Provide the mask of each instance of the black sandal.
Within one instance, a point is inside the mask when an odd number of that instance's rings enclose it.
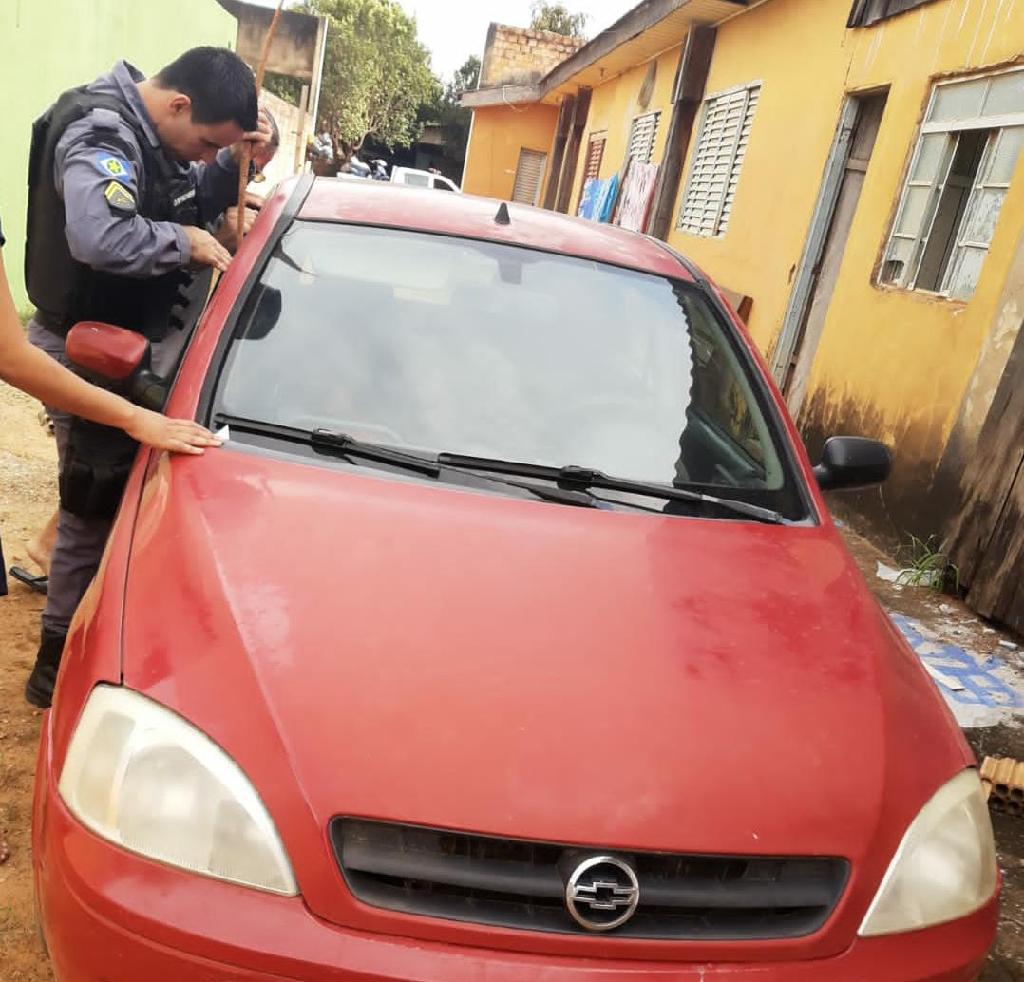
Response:
[[[34,576],[22,567],[14,565],[10,567],[9,573],[12,578],[20,582],[26,586],[31,590],[42,595],[47,595],[48,589],[48,577],[44,575],[40,575]]]

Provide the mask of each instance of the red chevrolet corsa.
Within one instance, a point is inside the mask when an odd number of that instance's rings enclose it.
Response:
[[[959,982],[976,978],[996,930],[998,881],[991,828],[972,756],[932,683],[869,594],[824,507],[820,488],[871,484],[887,474],[888,451],[868,441],[833,439],[813,471],[759,357],[714,285],[656,240],[523,207],[379,185],[302,179],[275,194],[204,314],[169,389],[168,410],[230,431],[226,447],[197,458],[140,453],[103,564],[73,628],[41,747],[33,831],[41,923],[59,982],[203,982],[291,980],[554,982],[730,979],[739,982]],[[145,359],[126,333],[94,326],[76,331],[77,357],[123,377]]]

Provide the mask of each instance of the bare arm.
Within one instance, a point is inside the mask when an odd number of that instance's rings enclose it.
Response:
[[[192,421],[174,420],[133,405],[121,397],[84,381],[28,342],[13,305],[0,252],[0,378],[45,403],[100,424],[122,429],[139,442],[161,449],[200,455],[203,447],[219,445],[219,441],[204,428]]]

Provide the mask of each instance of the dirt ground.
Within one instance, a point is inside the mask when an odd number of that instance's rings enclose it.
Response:
[[[0,600],[0,979],[4,982],[51,982],[52,976],[36,931],[31,879],[30,834],[31,793],[41,713],[28,707],[21,691],[36,650],[42,598],[13,582],[10,596]],[[0,383],[0,431],[5,435],[0,452],[0,529],[7,563],[25,563],[24,541],[47,520],[56,500],[54,443],[36,418],[38,404]],[[963,606],[925,590],[898,588],[875,577],[876,562],[893,562],[847,528],[848,542],[868,581],[885,606],[950,634],[948,639],[979,653],[1000,655],[1024,671],[1024,655],[1013,654],[998,645],[1002,636],[979,624]],[[1002,920],[999,938],[981,982],[1019,982],[1024,979],[1024,820],[994,814],[1004,886]],[[1024,760],[1024,727],[1006,725],[968,731],[968,738],[978,755],[1013,756]],[[10,857],[4,861],[3,840],[9,845]]]
[[[5,982],[48,982],[53,979],[36,931],[31,876],[30,839],[31,798],[36,749],[42,713],[27,706],[22,691],[38,645],[39,618],[44,599],[13,582],[8,597],[0,599],[0,838],[7,841],[11,857],[0,866],[0,977]],[[37,419],[38,404],[0,382],[0,431],[5,435],[0,456],[0,530],[7,563],[25,564],[24,542],[50,516],[56,499],[55,443]]]

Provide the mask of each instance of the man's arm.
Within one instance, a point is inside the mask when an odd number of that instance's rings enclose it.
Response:
[[[9,292],[0,253],[0,378],[47,404],[101,424],[123,429],[138,442],[163,450],[200,455],[205,447],[220,446],[220,441],[194,421],[170,419],[134,405],[121,397],[84,381],[28,341],[14,308]]]
[[[188,264],[191,259],[191,245],[183,227],[171,222],[155,222],[138,215],[141,156],[134,134],[113,110],[97,109],[84,119],[71,125],[58,144],[55,163],[57,186],[63,195],[66,214],[66,234],[72,257],[96,270],[119,275],[145,278],[159,276]]]
[[[193,168],[197,181],[197,199],[202,223],[209,225],[216,221],[229,206],[238,204],[238,163],[246,142],[252,144],[254,151],[254,160],[261,168],[274,157],[279,141],[279,135],[276,122],[267,110],[260,109],[259,129],[245,135],[245,139],[239,143],[219,151],[215,161],[210,164],[194,164]]]
[[[197,200],[201,222],[207,225],[211,224],[231,205],[237,203],[239,170],[231,148],[223,148],[218,153],[215,161],[210,164],[194,164],[193,169],[197,178]]]
[[[145,278],[159,276],[191,263],[226,270],[231,256],[205,229],[149,220],[138,215],[141,156],[134,134],[113,110],[97,109],[90,116],[69,126],[58,145],[55,162],[55,179],[64,199],[66,215],[66,235],[72,257],[96,270],[122,276]]]

